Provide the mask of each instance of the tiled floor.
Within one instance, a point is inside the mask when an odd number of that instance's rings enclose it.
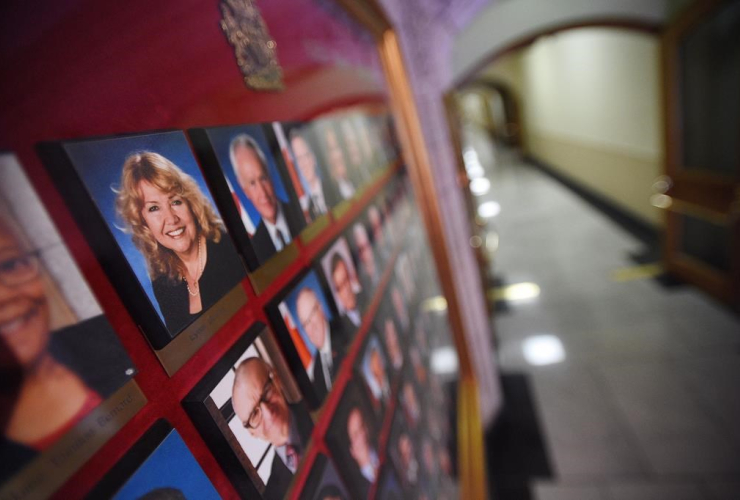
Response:
[[[495,275],[508,283],[532,282],[539,286],[539,297],[508,302],[508,310],[497,315],[495,322],[502,370],[529,374],[555,477],[532,485],[533,497],[541,500],[740,499],[740,321],[711,299],[690,286],[666,287],[649,278],[617,282],[611,275],[616,270],[636,265],[629,256],[640,252],[644,245],[560,184],[506,152],[492,150],[486,139],[474,131],[467,131],[467,144],[473,146],[491,184],[490,191],[478,199],[500,203],[501,213],[489,220],[489,230],[498,232],[500,244],[494,258]],[[528,359],[524,347],[529,339],[539,336],[547,341],[536,344]],[[539,356],[552,357],[550,364],[534,365]]]

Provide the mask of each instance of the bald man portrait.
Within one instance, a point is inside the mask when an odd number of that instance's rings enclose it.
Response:
[[[301,419],[295,417],[295,407],[286,401],[280,380],[276,376],[272,368],[265,361],[258,357],[251,357],[241,362],[235,371],[235,377],[232,393],[232,405],[237,417],[252,436],[269,443],[274,447],[275,453],[270,474],[263,493],[265,499],[282,499],[287,491],[290,482],[296,471],[305,448],[305,442],[311,431]]]
[[[247,134],[239,134],[230,141],[229,151],[230,159],[239,187],[258,212],[261,218],[251,239],[256,254],[260,262],[264,262],[277,252],[281,250],[290,243],[301,227],[300,223],[287,203],[282,202],[276,195],[272,179],[269,173],[266,156],[255,139]]]
[[[328,320],[322,304],[315,290],[309,287],[304,287],[298,293],[296,300],[296,311],[298,320],[310,342],[317,349],[306,371],[311,380],[318,399],[322,401],[330,391],[337,372],[345,355],[348,342],[348,335],[339,327]]]

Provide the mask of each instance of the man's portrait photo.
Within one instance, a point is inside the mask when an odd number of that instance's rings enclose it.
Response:
[[[338,322],[343,330],[352,336],[362,322],[362,310],[365,306],[366,295],[359,281],[347,240],[340,236],[321,259],[321,264],[338,310]]]
[[[380,281],[382,270],[379,262],[375,257],[375,252],[373,248],[371,239],[366,226],[360,219],[349,226],[347,233],[347,239],[349,240],[355,265],[358,270],[359,278],[363,289],[371,293],[375,290]]]
[[[305,225],[298,202],[292,203],[290,190],[283,182],[278,166],[282,167],[282,157],[273,141],[272,131],[271,127],[260,125],[247,125],[243,126],[206,128],[206,133],[231,192],[232,199],[240,215],[259,263],[263,264],[275,254],[291,243]]]
[[[325,295],[315,271],[310,271],[288,294],[278,306],[285,328],[290,336],[290,340],[312,385],[318,404],[321,404],[331,389],[352,338],[351,334],[343,329],[339,315],[334,312],[329,300]]]
[[[391,388],[387,372],[387,361],[376,336],[371,334],[364,348],[361,360],[361,374],[374,409],[382,421],[382,411],[386,406],[390,399],[391,395]]]
[[[405,424],[404,418],[401,412],[397,411],[394,416],[389,439],[388,452],[391,458],[394,463],[404,485],[408,489],[412,489],[417,485],[421,473],[419,461],[417,457],[415,441],[413,435]]]
[[[358,185],[366,183],[370,180],[370,171],[369,164],[365,162],[360,143],[360,138],[351,117],[347,116],[339,119],[338,123],[338,127],[345,149],[350,171],[350,176],[355,179]]]
[[[285,166],[307,223],[310,223],[320,216],[326,213],[340,201],[330,183],[327,167],[322,160],[312,127],[308,124],[302,123],[286,123],[274,122],[272,126],[285,161]]]
[[[217,450],[223,450],[224,439],[232,449],[232,454],[215,453],[237,488],[249,481],[266,499],[282,499],[304,455],[312,429],[311,418],[279,348],[264,325],[257,325],[245,334],[227,353],[186,398],[183,404],[210,446]],[[213,438],[220,432],[222,439]]]
[[[347,484],[354,492],[353,498],[367,498],[371,487],[376,481],[378,477],[380,461],[377,449],[377,433],[379,429],[376,425],[369,403],[356,383],[350,382],[346,387],[335,413],[326,436],[327,444]]]
[[[388,300],[387,299],[382,302],[375,315],[375,319],[374,324],[385,349],[388,359],[391,379],[395,379],[401,372],[401,368],[403,368],[404,355],[402,339],[399,334],[398,325]]]
[[[324,119],[314,123],[315,129],[322,145],[324,158],[328,166],[334,189],[342,200],[346,200],[352,198],[355,194],[358,186],[353,178],[354,174],[348,161],[338,133],[336,123],[330,119]]]

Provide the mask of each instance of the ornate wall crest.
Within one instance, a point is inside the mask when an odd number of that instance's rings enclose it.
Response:
[[[221,26],[229,42],[234,48],[237,62],[244,76],[245,84],[250,88],[256,90],[280,90],[284,88],[282,80],[282,70],[277,59],[276,48],[276,42],[271,38],[266,25],[256,5],[254,0],[221,0],[220,4],[222,15]]]

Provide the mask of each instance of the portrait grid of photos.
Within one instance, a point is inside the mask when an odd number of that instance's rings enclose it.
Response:
[[[406,173],[397,168],[375,195],[319,250],[316,257],[275,294],[264,310],[271,326],[256,322],[193,384],[181,402],[201,437],[237,492],[248,498],[346,498],[441,497],[442,486],[455,483],[446,441],[451,437],[440,382],[431,369],[431,352],[449,332],[445,317],[425,312],[425,300],[440,292],[426,236]],[[199,322],[220,310],[227,321],[245,302],[226,310],[227,299],[250,283],[244,279],[264,266],[275,266],[291,247],[300,252],[302,233],[323,220],[331,223],[358,200],[361,193],[401,158],[389,114],[345,112],[305,122],[274,122],[148,133],[41,144],[38,153],[106,274],[152,348],[165,349],[181,336],[199,336],[213,321]],[[158,421],[94,489],[112,498],[218,498],[218,494],[178,432],[165,421]],[[105,357],[92,356],[109,371],[94,372],[91,360],[77,374],[87,398],[76,419],[82,418],[137,373],[111,328],[112,341],[101,335],[86,347],[106,342]],[[14,232],[17,225],[26,230],[25,221],[7,224],[20,249],[39,260],[50,306],[79,322],[102,315],[69,278],[54,284],[55,264]],[[330,423],[324,435],[314,436],[327,446],[312,454],[312,433],[317,415]],[[75,321],[50,325],[50,351],[66,337],[59,332]],[[75,372],[77,355],[72,348],[59,353],[59,361]],[[177,463],[178,471],[163,472],[166,463]],[[301,492],[293,488],[297,476],[303,477]],[[326,412],[323,404],[333,396],[335,403]],[[65,430],[79,420],[61,424]]]

